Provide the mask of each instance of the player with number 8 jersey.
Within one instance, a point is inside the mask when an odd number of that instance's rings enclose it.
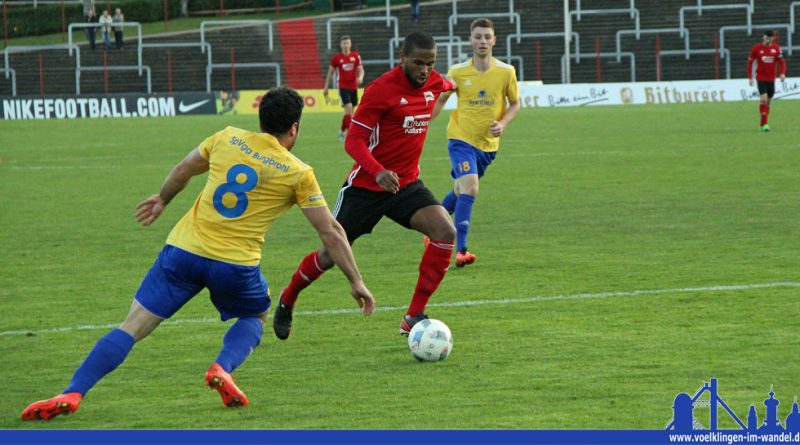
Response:
[[[229,127],[206,139],[171,170],[158,193],[139,203],[136,220],[147,227],[162,215],[165,208],[193,177],[208,172],[207,183],[192,207],[171,231],[166,243],[135,294],[129,314],[121,326],[99,339],[64,391],[52,398],[32,403],[21,413],[22,420],[45,420],[77,411],[86,393],[106,375],[123,363],[136,342],[148,336],[164,319],[168,318],[206,287],[222,321],[237,318],[224,336],[221,352],[205,374],[206,384],[217,391],[227,407],[248,406],[248,398],[236,385],[230,373],[242,364],[260,343],[270,304],[267,283],[258,264],[265,233],[275,219],[297,203],[350,283],[352,295],[367,316],[373,312],[375,301],[362,280],[344,231],[327,207],[311,168],[289,153],[297,139],[303,101],[297,92],[284,86],[268,91],[259,105],[260,133]],[[157,390],[157,385],[152,384],[138,391]]]
[[[265,233],[276,219],[296,204],[301,208],[325,207],[326,203],[312,169],[279,144],[276,138],[270,134],[252,132],[233,127],[229,127],[205,139],[199,146],[199,154],[209,161],[209,173],[207,183],[192,207],[176,225],[167,239],[167,243],[204,257],[241,265],[255,265],[259,263]]]

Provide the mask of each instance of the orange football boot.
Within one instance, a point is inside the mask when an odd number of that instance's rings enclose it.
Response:
[[[462,252],[460,251],[456,253],[456,267],[463,267],[466,265],[474,263],[476,260],[476,255],[465,250]]]
[[[235,384],[231,375],[227,372],[218,364],[214,363],[208,370],[205,376],[205,379],[208,386],[218,391],[225,405],[229,407],[249,406],[249,402],[246,396]]]
[[[49,420],[59,415],[68,415],[73,413],[78,410],[83,397],[79,392],[72,392],[71,393],[61,394],[49,399],[35,402],[29,405],[21,414],[21,419],[25,421],[36,420]]]

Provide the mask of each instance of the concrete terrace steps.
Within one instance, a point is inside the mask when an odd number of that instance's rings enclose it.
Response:
[[[319,74],[309,74],[308,79],[318,75],[321,84],[331,55],[338,51],[338,37],[344,33],[352,35],[354,45],[365,61],[366,82],[373,80],[390,68],[388,63],[376,65],[369,62],[388,59],[393,29],[380,22],[333,26],[331,51],[327,49],[326,22],[331,15],[314,17],[314,28],[317,41]],[[235,50],[236,62],[276,62],[284,65],[282,37],[274,26],[274,51],[267,48],[266,27],[236,26],[209,30],[207,37],[212,46],[213,63],[230,63],[230,49]],[[535,80],[539,71],[545,84],[561,82],[561,56],[563,52],[563,38],[527,38],[510,44],[512,54],[524,57],[523,65],[513,61],[519,72],[523,68],[526,80]],[[598,41],[602,52],[616,52],[616,31],[634,29],[634,21],[626,14],[585,16],[579,21],[573,19],[573,31],[580,33],[580,53],[594,55]],[[713,49],[720,26],[746,24],[743,10],[724,11],[705,11],[701,17],[691,11],[685,15],[685,26],[689,30],[691,49]],[[398,19],[400,38],[414,30],[422,30],[437,36],[447,35],[452,2],[445,1],[423,2],[420,23],[412,23],[408,4],[393,8],[392,15]],[[562,3],[550,0],[515,0],[515,9],[522,17],[521,32],[561,32],[563,25]],[[172,48],[173,90],[204,91],[207,56],[195,48]],[[711,79],[716,75],[714,54],[694,55],[690,58],[671,56],[662,58],[662,80]],[[41,51],[45,67],[44,80],[45,94],[68,94],[74,92],[74,60],[62,51]],[[637,0],[635,5],[640,13],[641,29],[678,27],[680,7],[697,5],[697,0],[664,0],[657,2]],[[640,40],[628,34],[621,41],[621,50],[635,52],[637,81],[656,80],[656,34],[642,34]],[[747,54],[752,45],[759,41],[762,30],[756,29],[751,36],[745,31],[730,31],[725,33],[725,47],[730,50],[731,77],[744,77]],[[11,54],[11,66],[17,71],[18,94],[39,94],[38,53]],[[789,23],[789,0],[756,0],[752,24]],[[143,51],[143,63],[151,67],[154,91],[167,91],[166,50],[148,48]],[[236,83],[238,89],[266,89],[275,84],[274,71],[266,69],[236,69]],[[629,81],[630,65],[627,59],[602,58],[600,64],[602,82]],[[458,4],[458,13],[508,12],[508,3],[504,0],[461,0]],[[144,80],[134,73],[109,73],[109,91],[144,91]],[[591,58],[572,63],[572,82],[596,82],[597,75],[595,59]],[[506,19],[495,18],[499,38],[494,54],[504,56],[507,51],[506,36],[516,30]],[[102,93],[104,89],[102,73],[82,73],[81,89],[85,93]],[[199,42],[199,31],[166,34],[145,38],[147,42],[167,41]],[[109,52],[111,64],[135,64],[134,42],[129,39],[123,52]],[[627,8],[630,0],[582,0],[582,9]],[[212,80],[213,90],[231,88],[230,69],[214,69]],[[674,33],[660,34],[661,50],[682,50],[685,41]],[[102,65],[102,48],[92,52],[83,44],[81,53],[83,65]],[[347,12],[348,16],[384,17],[383,8]],[[454,33],[466,41],[470,19],[458,21]],[[440,46],[436,69],[447,72],[447,60],[444,48]],[[798,54],[786,55],[790,74],[797,71]],[[0,95],[10,94],[10,82],[0,75]],[[704,0],[704,4],[746,3],[744,0]],[[720,59],[720,76],[724,77],[726,60]],[[286,84],[285,66],[281,77]],[[787,43],[784,31],[783,44]]]

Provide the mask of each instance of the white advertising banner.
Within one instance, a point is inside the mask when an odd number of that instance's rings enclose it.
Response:
[[[758,100],[759,96],[756,86],[750,86],[747,79],[659,82],[609,83],[544,85],[537,82],[519,82],[520,102],[524,108],[610,105],[626,105],[653,104],[657,105],[714,102],[728,102]],[[800,78],[787,78],[785,82],[775,81],[775,94],[773,100],[788,99],[800,99]],[[455,97],[451,97],[444,109],[455,109],[456,103]]]

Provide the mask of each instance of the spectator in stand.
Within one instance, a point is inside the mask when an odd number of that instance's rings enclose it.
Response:
[[[123,46],[123,26],[114,26],[115,43],[117,48],[121,50]],[[125,22],[124,16],[122,13],[120,8],[116,8],[115,13],[113,17],[113,22],[117,24]]]
[[[113,19],[108,10],[104,10],[102,15],[99,19],[99,23],[101,27],[101,32],[102,32],[104,48],[107,50],[111,49],[110,35],[113,21]]]
[[[89,42],[91,50],[95,50],[96,46],[95,40],[96,26],[92,26],[87,28],[86,27],[87,38]],[[87,13],[86,19],[86,23],[97,23],[98,20],[95,14],[94,9],[90,8]]]
[[[411,19],[415,24],[419,22],[420,14],[420,0],[410,0]]]

